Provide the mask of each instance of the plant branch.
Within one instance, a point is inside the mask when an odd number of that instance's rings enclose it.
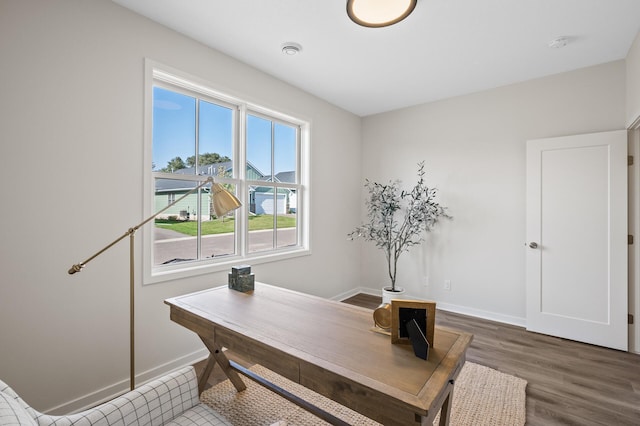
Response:
[[[386,184],[382,184],[365,180],[365,188],[370,192],[366,202],[368,221],[357,227],[348,235],[350,239],[361,238],[367,241],[374,242],[376,246],[384,251],[386,257],[388,273],[391,283],[392,290],[395,290],[395,285],[397,273],[397,265],[400,255],[411,247],[424,242],[424,234],[432,229],[437,223],[440,218],[452,218],[446,212],[446,208],[435,202],[437,192],[435,188],[429,188],[425,185],[424,174],[424,162],[418,163],[418,180],[415,186],[409,191],[400,190],[400,181],[391,181]],[[396,219],[396,214],[405,213],[400,223]]]

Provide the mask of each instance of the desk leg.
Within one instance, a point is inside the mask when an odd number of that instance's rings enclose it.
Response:
[[[207,338],[201,337],[201,339],[210,352],[206,367],[202,375],[199,379],[199,389],[201,393],[200,387],[204,388],[204,386],[216,362],[218,363],[225,374],[232,383],[238,392],[245,390],[246,386],[236,371],[232,369],[228,359],[219,346],[212,340]]]
[[[450,388],[448,394],[443,403],[441,408],[440,415],[439,426],[447,426],[449,425],[451,409],[453,397],[453,389],[454,391],[453,381],[450,381],[450,384],[447,386]]]
[[[201,394],[204,390],[207,382],[215,366],[216,361],[211,352],[208,357],[206,365],[204,369],[200,374],[198,378],[198,386],[199,394]]]

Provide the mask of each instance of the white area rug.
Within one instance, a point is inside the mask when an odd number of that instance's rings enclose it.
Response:
[[[468,362],[463,367],[455,384],[452,411],[450,421],[451,426],[511,426],[524,425],[526,417],[525,402],[526,381],[484,366]],[[255,426],[270,425],[279,421],[285,421],[287,426],[312,426],[328,424],[292,403],[248,379],[243,377],[248,389],[238,394],[231,383],[227,380],[203,392],[201,400],[228,418],[235,426]],[[354,411],[284,378],[261,366],[257,365],[250,369],[272,382],[342,419],[352,425],[361,426],[378,426],[379,424]]]

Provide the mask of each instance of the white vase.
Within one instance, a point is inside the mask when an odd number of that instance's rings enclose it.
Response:
[[[404,288],[396,286],[394,291],[392,291],[390,286],[382,287],[382,303],[391,303],[391,299],[404,299],[405,290]]]

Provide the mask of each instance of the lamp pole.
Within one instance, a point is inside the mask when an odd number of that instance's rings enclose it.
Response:
[[[206,180],[187,192],[182,196],[133,227],[129,228],[124,234],[116,239],[82,262],[75,264],[68,270],[68,274],[72,275],[80,271],[92,260],[128,236],[130,240],[129,249],[129,255],[130,313],[130,388],[132,391],[135,387],[135,335],[134,331],[135,317],[135,269],[134,248],[135,234],[138,229],[158,216],[190,195],[208,184],[212,184],[212,195],[221,199],[222,203],[214,203],[218,208],[216,214],[221,216],[241,206],[240,201],[233,195],[219,185],[214,183],[213,177],[209,176]],[[214,185],[216,185],[216,191],[214,191]]]

